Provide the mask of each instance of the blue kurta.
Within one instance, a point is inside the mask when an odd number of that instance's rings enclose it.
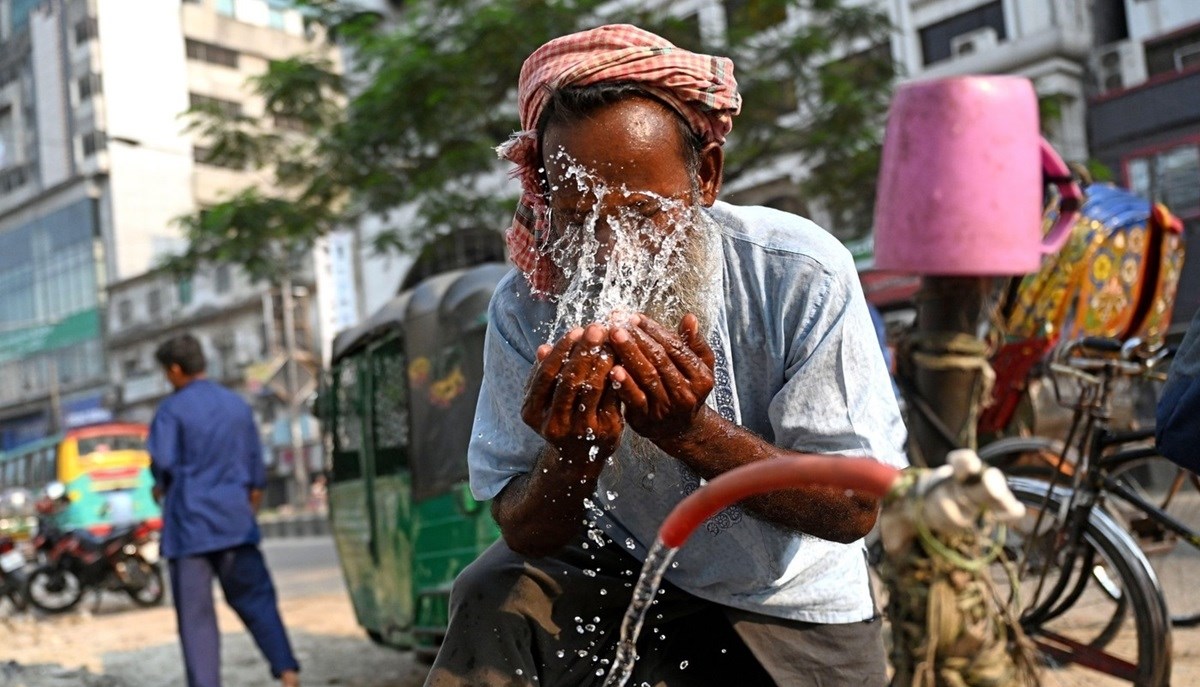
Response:
[[[162,554],[169,559],[216,551],[245,544],[257,544],[261,538],[249,497],[250,490],[264,488],[266,479],[261,443],[250,407],[240,396],[209,380],[199,379],[175,392],[161,403],[151,424],[148,446],[152,459],[151,468],[157,484],[164,494]]]

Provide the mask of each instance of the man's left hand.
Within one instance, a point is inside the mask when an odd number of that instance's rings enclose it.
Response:
[[[699,332],[698,319],[692,314],[685,315],[676,334],[645,315],[638,314],[631,319],[629,328],[615,328],[609,337],[619,363],[610,374],[611,380],[620,385],[617,393],[625,405],[625,419],[637,433],[655,442],[676,437],[688,430],[699,413],[713,387],[714,354]]]

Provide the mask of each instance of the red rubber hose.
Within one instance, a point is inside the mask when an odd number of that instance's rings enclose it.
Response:
[[[829,486],[882,497],[889,491],[900,473],[897,469],[868,458],[853,458],[807,454],[796,456],[758,461],[732,470],[717,477],[688,496],[675,507],[660,527],[659,537],[667,547],[680,547],[700,524],[724,508],[747,497],[771,491],[813,485]]]

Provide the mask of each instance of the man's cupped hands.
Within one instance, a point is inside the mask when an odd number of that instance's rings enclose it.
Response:
[[[541,346],[528,382],[522,411],[523,420],[559,451],[563,458],[577,464],[584,476],[597,477],[607,457],[615,451],[626,423],[639,434],[656,443],[678,437],[690,428],[713,387],[714,354],[699,330],[698,318],[691,314],[685,315],[675,332],[643,314],[637,314],[618,324],[594,324],[570,331],[556,343]]]

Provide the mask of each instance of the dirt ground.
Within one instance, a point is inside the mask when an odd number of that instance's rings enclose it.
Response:
[[[110,597],[93,613],[91,608],[54,618],[38,618],[30,614],[12,616],[7,606],[0,608],[0,687],[177,687],[184,684],[174,616],[169,606],[139,610],[120,598]],[[326,593],[281,601],[281,610],[303,669],[304,687],[419,687],[426,671],[410,655],[374,646],[355,624],[349,601],[340,587]],[[225,687],[261,687],[273,684],[265,663],[233,613],[221,605],[219,618],[223,643],[223,679]]]
[[[139,610],[120,597],[108,596],[97,609],[86,600],[82,609],[60,617],[40,617],[29,613],[13,615],[7,604],[0,605],[0,687],[177,687],[184,684],[173,613],[169,606]],[[355,623],[349,600],[339,584],[327,584],[325,576],[313,578],[321,591],[282,597],[281,609],[303,668],[304,687],[419,687],[426,670],[408,654],[378,647],[369,642]],[[223,671],[225,687],[269,687],[272,683],[265,664],[235,615],[219,602],[219,620],[223,635]],[[1174,654],[1173,685],[1200,685],[1200,628],[1176,629],[1173,636]],[[1091,673],[1075,668],[1057,674],[1053,683],[1097,687],[1110,684]]]

